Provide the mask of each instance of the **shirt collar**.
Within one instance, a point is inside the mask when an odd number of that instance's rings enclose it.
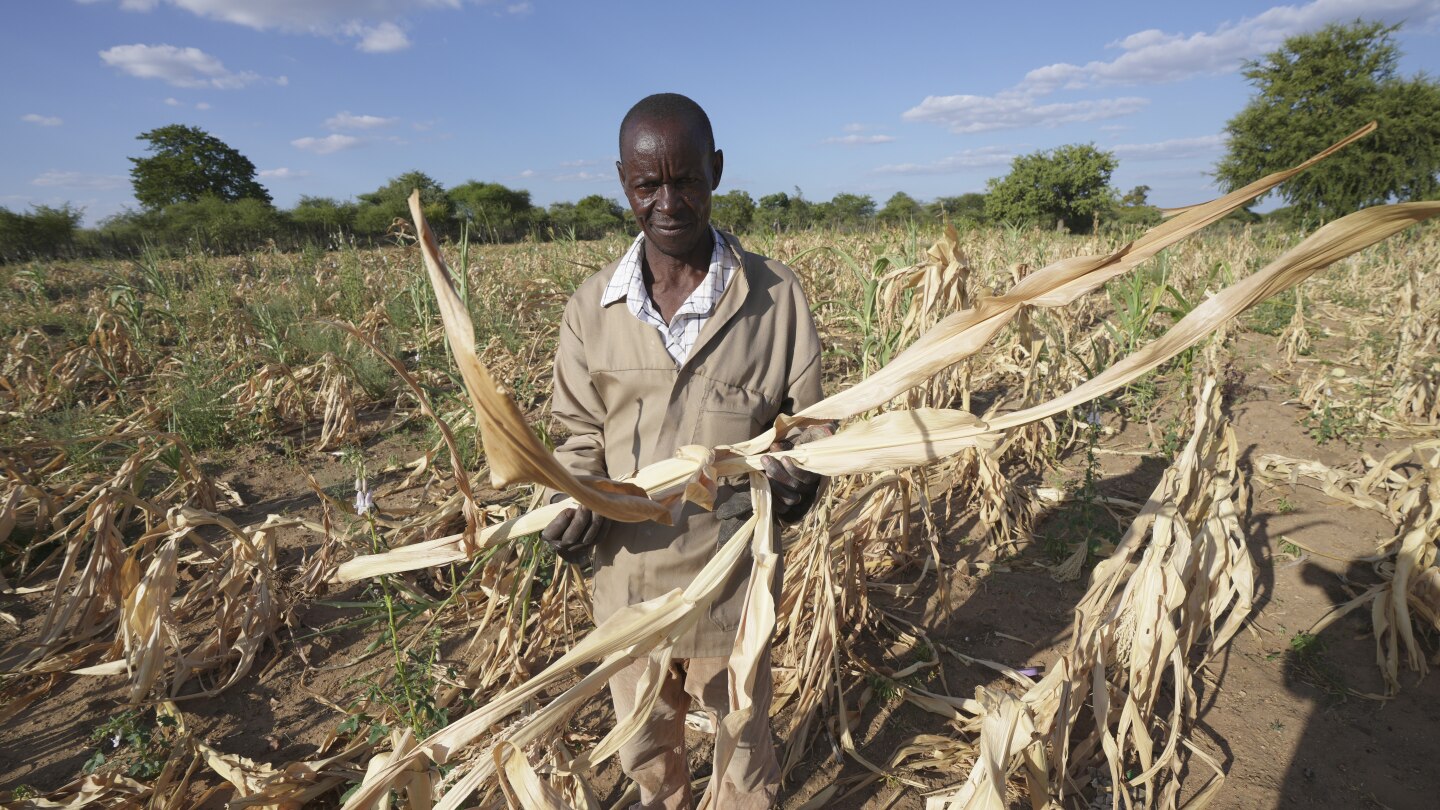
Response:
[[[635,239],[622,257],[600,300],[600,306],[604,307],[628,298],[633,289],[644,295],[643,271],[645,238],[642,232]],[[709,283],[719,286],[715,298],[723,290],[736,264],[734,257],[723,235],[712,225],[713,246],[709,267]]]

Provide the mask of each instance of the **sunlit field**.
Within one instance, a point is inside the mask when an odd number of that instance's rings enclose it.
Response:
[[[1440,230],[1419,224],[1256,305],[1150,373],[1081,406],[1011,429],[994,446],[963,449],[918,466],[834,477],[805,523],[787,530],[784,591],[776,604],[774,728],[786,773],[783,807],[1034,807],[1265,806],[1344,784],[1344,774],[1289,778],[1290,766],[1367,728],[1384,697],[1395,732],[1370,743],[1429,775],[1367,786],[1378,806],[1400,807],[1436,788],[1432,744],[1418,748],[1438,694],[1426,672],[1440,624]],[[460,561],[353,579],[343,563],[509,520],[537,505],[530,485],[496,489],[417,245],[402,238],[395,246],[229,256],[145,254],[135,260],[11,263],[0,269],[0,786],[6,806],[338,806],[391,761],[412,763],[379,791],[391,807],[522,805],[499,775],[461,796],[449,789],[496,755],[494,744],[589,671],[573,671],[445,756],[397,756],[530,680],[593,630],[585,569],[562,563],[534,533],[486,544]],[[1141,229],[1073,236],[1028,228],[924,227],[848,233],[817,231],[741,236],[747,248],[785,261],[801,276],[823,340],[827,395],[869,378],[948,314],[981,305],[1062,258],[1113,252]],[[1255,274],[1307,234],[1222,221],[1065,306],[1025,308],[975,353],[877,409],[960,408],[987,422],[1060,397],[1153,341],[1217,293]],[[578,284],[622,252],[629,239],[443,246],[473,324],[478,355],[544,444],[561,440],[548,418],[551,365],[562,308]],[[569,766],[615,726],[607,692],[600,690],[519,752],[568,806],[627,807],[636,797],[612,758],[571,777]],[[711,736],[697,727],[691,745],[707,753]],[[1258,721],[1256,697],[1281,714]]]

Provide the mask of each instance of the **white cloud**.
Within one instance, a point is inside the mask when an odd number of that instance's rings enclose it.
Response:
[[[1210,157],[1221,151],[1227,140],[1224,134],[1215,134],[1186,138],[1180,138],[1151,143],[1135,144],[1120,144],[1109,148],[1117,157],[1134,160],[1160,160],[1202,157]]]
[[[856,145],[866,145],[888,143],[896,140],[894,136],[882,134],[866,135],[854,133],[843,136],[837,136],[824,139],[824,143],[831,144]]]
[[[345,28],[348,35],[361,37],[356,46],[358,50],[369,53],[390,53],[408,49],[412,43],[404,31],[395,23],[386,21],[372,26],[353,24]]]
[[[356,147],[364,143],[360,138],[336,133],[322,138],[310,137],[303,137],[291,141],[292,146],[302,150],[324,155]]]
[[[103,175],[69,171],[49,170],[30,180],[33,186],[75,189],[102,190],[123,187],[129,179],[120,175]]]
[[[535,176],[536,172],[532,169],[527,169],[520,172],[518,176],[521,178],[530,178]]]
[[[1142,109],[1150,102],[1146,98],[1125,97],[1068,102],[1042,103],[1031,93],[1008,91],[995,96],[956,95],[948,96],[930,96],[903,114],[905,120],[939,122],[958,134],[969,134],[989,131],[1037,126],[1052,127],[1070,123],[1102,120],[1124,116]]]
[[[866,128],[865,124],[857,123],[847,123],[842,128],[843,131],[849,133],[854,133],[863,132]]]
[[[1362,18],[1388,23],[1408,22],[1419,26],[1440,19],[1440,0],[1317,0],[1301,5],[1280,5],[1234,23],[1227,21],[1212,31],[1176,35],[1152,29],[1135,32],[1109,45],[1123,52],[1110,61],[1092,61],[1082,66],[1066,63],[1051,64],[1028,72],[1021,86],[1027,90],[1043,93],[1060,88],[1073,88],[1101,84],[1148,84],[1172,82],[1207,74],[1227,73],[1237,70],[1244,60],[1256,58],[1279,47],[1288,37],[1315,30],[1328,24]]]
[[[598,165],[598,161],[590,159],[578,159],[576,160],[562,161],[559,165],[566,168],[575,168],[593,166]]]
[[[133,44],[113,47],[98,53],[104,62],[126,74],[139,78],[163,80],[174,86],[189,88],[237,89],[262,80],[258,74],[247,71],[238,73],[227,69],[219,59],[194,47],[180,48],[166,44],[158,45]]]
[[[54,127],[59,126],[64,122],[61,118],[53,116],[45,116],[33,113],[22,115],[20,120],[24,122],[34,124],[45,127]]]
[[[507,5],[505,10],[508,14],[515,15],[522,15],[530,13],[534,8],[530,0],[523,0],[520,2],[512,3]]]
[[[254,29],[350,38],[356,40],[357,49],[371,53],[387,53],[409,48],[411,42],[399,22],[407,14],[434,9],[458,10],[467,0],[119,0],[121,8],[132,11],[149,12],[164,4],[202,17],[240,25]],[[492,5],[510,15],[522,15],[531,11],[530,0],[523,0],[502,5],[494,0],[469,0],[476,5]]]
[[[930,163],[909,163],[884,165],[876,168],[873,172],[884,174],[930,175],[959,173],[974,168],[1008,165],[1015,156],[1013,151],[1004,147],[982,147],[961,152]]]
[[[553,177],[553,181],[566,182],[588,182],[611,181],[615,179],[614,175],[601,172],[595,172],[581,171],[573,173],[560,174]]]
[[[232,23],[260,30],[280,29],[285,31],[327,33],[351,21],[392,19],[416,9],[440,8],[459,9],[462,5],[461,0],[121,0],[121,8],[134,11],[150,11],[163,3],[206,18]]]
[[[278,167],[280,168],[260,170],[258,173],[259,177],[272,180],[289,180],[309,176],[310,172],[305,170],[297,170],[286,167]]]
[[[176,107],[182,106],[184,103],[173,97],[168,97],[163,101],[167,106]]]
[[[355,115],[347,111],[343,111],[325,120],[325,127],[334,130],[349,129],[368,130],[391,125],[397,122],[399,118],[368,115]]]
[[[1127,35],[1107,46],[1122,52],[1115,59],[1091,61],[1083,65],[1055,63],[1030,70],[1017,85],[992,96],[964,95],[930,96],[903,114],[905,120],[938,122],[958,134],[1112,119],[1137,112],[1148,104],[1148,98],[1126,97],[1054,102],[1042,100],[1058,91],[1100,86],[1155,84],[1173,82],[1208,74],[1232,73],[1246,60],[1256,58],[1278,47],[1286,38],[1330,24],[1362,18],[1389,23],[1407,22],[1417,27],[1440,22],[1440,0],[1313,0],[1300,5],[1279,5],[1237,22],[1224,22],[1210,32],[1168,33],[1152,28]]]

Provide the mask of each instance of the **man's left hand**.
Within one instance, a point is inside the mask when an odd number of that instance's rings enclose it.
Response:
[[[793,523],[799,521],[814,502],[822,477],[817,473],[805,470],[788,458],[779,459],[762,455],[761,464],[770,483],[775,505],[776,516],[784,523]],[[834,430],[833,426],[824,426],[806,430],[800,439],[800,443],[832,434]],[[768,452],[778,452],[792,449],[795,443],[788,440],[773,442]]]

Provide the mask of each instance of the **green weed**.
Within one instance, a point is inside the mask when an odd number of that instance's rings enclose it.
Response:
[[[169,758],[173,742],[168,731],[176,726],[175,720],[167,715],[157,715],[153,724],[144,724],[142,715],[138,710],[128,709],[114,716],[92,731],[90,740],[98,744],[94,753],[84,764],[82,769],[85,774],[93,773],[110,761],[126,762],[125,775],[147,782],[159,776]]]

